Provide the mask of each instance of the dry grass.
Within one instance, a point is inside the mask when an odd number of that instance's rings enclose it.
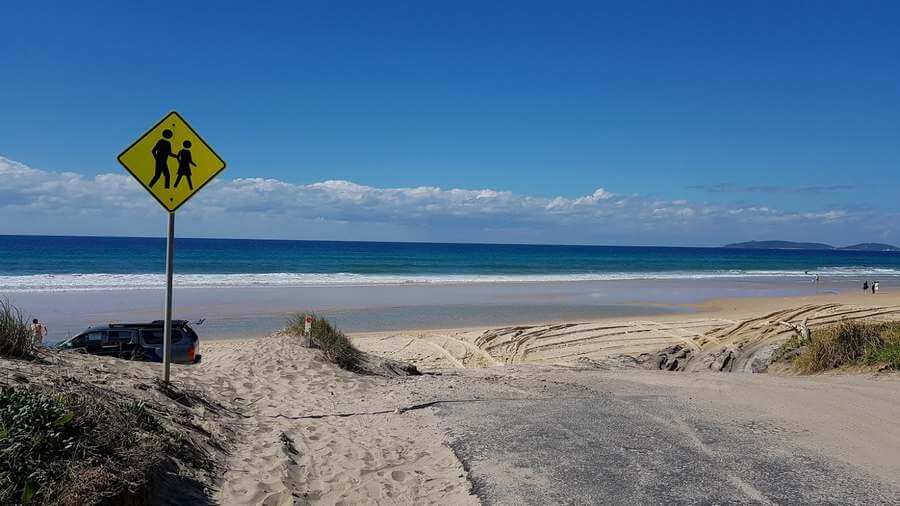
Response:
[[[0,356],[20,358],[27,358],[33,356],[34,350],[34,336],[21,310],[13,305],[6,299],[0,299]]]
[[[854,365],[878,365],[889,368],[900,369],[900,322],[879,323],[845,322],[837,325],[815,330],[811,337],[794,361],[795,367],[801,372],[809,374]]]
[[[310,338],[313,346],[321,350],[326,359],[344,369],[354,372],[363,372],[361,364],[363,356],[361,352],[353,346],[349,339],[344,333],[337,329],[326,319],[311,313],[304,312],[295,315],[289,319],[286,329],[287,333],[294,336],[302,337],[304,333],[304,321],[307,315],[313,316],[314,320],[311,326]]]

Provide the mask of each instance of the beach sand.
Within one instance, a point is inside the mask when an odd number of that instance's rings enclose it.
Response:
[[[511,326],[359,333],[351,336],[357,347],[374,355],[412,362],[429,375],[406,377],[365,376],[341,370],[323,360],[318,351],[302,348],[296,338],[280,334],[254,339],[204,340],[201,365],[173,365],[173,383],[201,391],[234,414],[215,423],[226,426],[228,436],[221,478],[212,497],[220,504],[475,504],[497,490],[496,502],[510,501],[521,478],[544,491],[560,486],[565,491],[565,479],[548,482],[538,463],[529,471],[513,466],[487,447],[502,440],[495,438],[477,447],[485,450],[473,459],[464,426],[484,435],[503,428],[479,426],[477,406],[503,407],[504,403],[535,402],[535,414],[554,399],[612,398],[633,399],[659,398],[680,399],[690,414],[653,413],[646,422],[670,428],[704,459],[716,457],[717,446],[700,441],[695,432],[681,430],[701,411],[711,424],[721,422],[749,438],[767,438],[767,429],[799,435],[787,442],[825,462],[837,461],[877,484],[880,497],[893,497],[900,472],[900,430],[894,422],[900,415],[900,397],[896,375],[802,378],[768,374],[675,373],[611,367],[610,357],[637,356],[678,344],[693,349],[697,364],[704,365],[703,353],[723,348],[750,349],[758,342],[781,342],[791,333],[777,321],[808,321],[812,328],[844,319],[900,319],[900,293],[851,294],[792,297],[720,299],[689,306],[691,312]],[[755,478],[736,468],[723,478],[730,494],[752,501],[766,496],[765,488],[747,487]],[[543,416],[526,417],[517,424],[532,424],[521,437],[546,437],[561,425]],[[135,366],[145,372],[154,365],[93,357],[107,375],[118,372],[125,378]],[[744,427],[764,419],[766,430],[745,433]],[[203,409],[195,408],[196,422],[202,426]],[[617,444],[614,434],[601,440],[602,444]],[[542,495],[537,494],[524,502],[539,503]],[[471,412],[450,407],[472,405]],[[599,406],[593,400],[583,406]]]
[[[329,504],[358,504],[368,502],[414,504],[474,504],[462,466],[445,442],[428,410],[403,413],[397,411],[419,400],[413,396],[414,389],[403,380],[358,375],[338,369],[320,359],[315,351],[302,348],[296,338],[278,335],[259,339],[213,342],[204,347],[204,364],[178,367],[172,374],[212,390],[220,401],[234,406],[243,416],[239,424],[241,437],[232,452],[222,486],[215,499],[222,504],[290,504],[307,501]]]
[[[759,333],[758,329],[771,327],[784,334],[776,319],[811,318],[810,325],[857,317],[885,318],[900,310],[900,294],[807,296],[801,297],[720,299],[693,306],[692,314],[647,316],[639,319],[613,318],[588,322],[557,322],[517,329],[470,328],[429,331],[405,331],[353,334],[354,343],[368,353],[415,363],[422,370],[438,372],[436,376],[393,378],[362,376],[337,369],[315,358],[317,352],[300,348],[292,338],[279,335],[259,339],[212,341],[204,344],[204,363],[197,367],[177,367],[174,375],[214,390],[220,402],[233,404],[244,413],[239,441],[230,458],[216,499],[224,504],[290,504],[295,500],[327,503],[464,504],[477,502],[462,463],[448,445],[448,434],[431,409],[405,410],[411,406],[432,401],[483,398],[526,398],[548,394],[544,366],[587,365],[610,356],[651,352],[676,343],[696,342],[723,329],[742,329],[729,334],[733,337]],[[704,377],[688,377],[661,372],[622,372],[623,377],[646,384],[658,389],[698,388]],[[758,407],[765,407],[765,398],[776,386],[765,383],[747,393]],[[534,337],[523,342],[512,338],[520,329]],[[552,376],[572,377],[572,370],[553,369]],[[782,403],[767,407],[773,416],[787,407]],[[708,385],[721,389],[724,381],[710,376]],[[495,335],[494,346],[485,346],[485,336]],[[869,455],[875,454],[879,442],[870,444]],[[449,376],[450,370],[472,371]],[[889,469],[900,469],[891,457]],[[727,388],[744,381],[736,378]],[[850,453],[842,445],[841,456]]]
[[[811,328],[847,319],[900,319],[900,293],[863,294],[853,293],[792,297],[746,297],[731,299],[719,299],[683,306],[691,312],[676,314],[669,313],[639,317],[614,317],[596,320],[564,321],[506,326],[362,333],[353,334],[354,343],[363,350],[381,356],[412,362],[425,369],[465,368],[517,364],[565,365],[584,364],[620,356],[636,356],[672,346],[683,346],[697,351],[747,346],[749,341],[765,338],[764,343],[780,343],[793,333],[779,321],[799,323],[807,319]]]

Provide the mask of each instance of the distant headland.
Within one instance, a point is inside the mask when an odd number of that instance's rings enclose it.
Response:
[[[888,244],[878,243],[863,243],[842,247],[836,247],[828,244],[820,243],[813,243],[786,241],[751,241],[747,242],[734,243],[725,245],[724,248],[743,249],[779,249],[802,250],[834,250],[857,251],[900,251],[900,247]]]

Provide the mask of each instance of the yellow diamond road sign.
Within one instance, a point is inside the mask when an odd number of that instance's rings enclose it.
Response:
[[[227,165],[187,122],[178,112],[172,111],[120,154],[117,159],[163,207],[170,212],[175,211],[223,170]]]

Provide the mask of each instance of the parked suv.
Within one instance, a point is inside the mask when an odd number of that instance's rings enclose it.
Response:
[[[63,350],[74,350],[96,355],[110,356],[132,360],[163,362],[163,321],[158,320],[148,323],[118,323],[92,327],[60,343],[56,347]],[[172,345],[171,358],[173,363],[192,364],[200,362],[199,345],[199,337],[186,320],[172,320]]]

